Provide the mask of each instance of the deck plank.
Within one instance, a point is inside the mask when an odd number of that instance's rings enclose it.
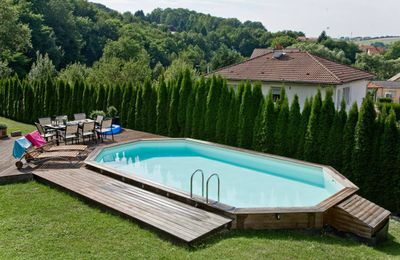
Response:
[[[123,214],[171,235],[186,242],[192,242],[230,223],[232,219],[228,218],[200,209],[191,206],[119,181],[84,168],[72,169],[46,170],[34,171],[33,175],[40,180],[44,180],[64,188],[72,192],[96,202],[106,207]]]

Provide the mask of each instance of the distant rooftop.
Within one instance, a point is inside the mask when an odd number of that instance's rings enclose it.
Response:
[[[231,80],[246,80],[261,81],[284,82],[310,83],[319,84],[332,84],[336,85],[363,79],[372,79],[374,75],[364,71],[326,59],[320,57],[307,52],[300,51],[296,49],[272,50],[274,49],[255,49],[250,59],[243,62],[222,68],[214,72]]]
[[[368,86],[368,88],[400,88],[400,81],[371,81]]]
[[[400,73],[397,74],[388,80],[391,81],[400,81]]]

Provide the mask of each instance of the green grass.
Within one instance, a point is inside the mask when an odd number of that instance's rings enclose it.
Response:
[[[391,37],[387,38],[380,38],[365,40],[359,41],[355,41],[355,43],[360,44],[367,45],[371,45],[373,43],[377,42],[381,42],[385,44],[385,45],[389,45],[395,42],[400,40],[400,37]]]
[[[171,242],[169,238],[154,231],[139,227],[136,223],[108,213],[103,212],[96,208],[92,207],[65,193],[34,182],[29,183],[0,186],[0,259],[30,258],[39,259],[87,259],[91,258],[110,259],[142,258],[151,259],[223,259],[230,258],[243,259],[276,258],[330,259],[335,258],[373,259],[382,258],[395,258],[400,256],[400,222],[390,221],[390,239],[379,247],[373,248],[360,243],[353,239],[337,237],[333,235],[314,231],[233,231],[211,237],[203,243],[192,248]]]
[[[0,117],[0,123],[5,123],[8,127],[7,131],[8,133],[9,134],[14,131],[22,131],[23,134],[28,133],[33,131],[36,129],[34,125],[27,124],[18,122],[13,120],[2,117]]]

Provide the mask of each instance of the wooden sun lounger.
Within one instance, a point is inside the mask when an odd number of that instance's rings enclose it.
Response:
[[[84,151],[88,148],[87,147],[86,145],[70,145],[66,146],[53,146],[43,149],[46,151],[52,152],[57,151]]]
[[[71,161],[78,161],[78,163],[83,160],[86,155],[83,151],[75,150],[76,151],[70,150],[48,151],[40,152],[36,150],[30,152],[26,152],[25,156],[24,157],[27,162],[36,164],[40,166],[45,162],[50,160],[59,161],[67,161],[71,163],[73,162]],[[23,166],[23,162],[20,160],[16,162],[16,167],[20,170]]]

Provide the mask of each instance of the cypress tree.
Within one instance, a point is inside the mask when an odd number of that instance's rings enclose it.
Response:
[[[262,92],[261,84],[257,83],[254,85],[253,92],[253,97],[254,111],[253,109],[254,116],[253,114],[254,120],[252,146],[253,149],[257,150],[258,144],[257,138],[261,130],[262,124],[262,118],[264,106],[264,96]]]
[[[143,93],[143,86],[139,85],[137,88],[135,108],[135,129],[141,131],[143,131],[145,127],[145,117],[143,109],[143,101],[142,97]]]
[[[168,135],[172,137],[176,137],[179,136],[180,131],[179,131],[177,115],[178,110],[179,98],[179,85],[177,84],[173,84],[172,87],[171,92],[171,96],[169,109],[168,130]]]
[[[305,137],[304,152],[304,159],[308,161],[315,162],[320,162],[320,147],[321,145],[319,135],[320,137],[321,125],[321,106],[322,108],[321,93],[319,89],[315,97],[314,97],[310,116]]]
[[[281,100],[280,109],[278,116],[276,125],[276,129],[274,137],[275,141],[275,153],[279,155],[287,155],[288,153],[288,130],[289,112],[289,108],[287,98],[281,96]]]
[[[34,113],[34,92],[33,88],[31,84],[27,84],[26,80],[25,83],[25,95],[24,102],[25,100],[24,111],[25,109],[24,118],[24,122],[29,123],[34,123],[32,122],[36,120]]]
[[[188,108],[189,104],[190,106],[192,105],[188,103],[192,90],[192,82],[190,74],[190,70],[186,69],[180,86],[179,93],[178,112],[177,116],[179,129],[180,129],[180,136],[183,136],[185,131],[185,125]]]
[[[325,157],[324,162],[332,166],[339,171],[343,170],[342,169],[342,161],[343,141],[343,134],[345,125],[347,120],[346,105],[344,101],[342,101],[340,111],[335,113],[334,121],[329,133],[328,139],[327,146],[323,155]]]
[[[122,90],[123,91],[121,101],[122,99],[119,112],[120,116],[120,122],[122,126],[127,127],[129,118],[128,118],[130,106],[130,102],[132,95],[132,91],[133,87],[131,83],[127,83],[129,84],[125,84]]]
[[[318,135],[320,145],[320,149],[319,154],[321,155],[320,158],[320,162],[323,163],[327,163],[329,162],[324,159],[328,159],[325,155],[327,151],[327,149],[329,145],[329,136],[335,116],[335,112],[336,112],[333,100],[332,98],[333,94],[331,87],[325,91],[327,92],[326,93],[325,98],[322,104],[321,113],[321,123],[319,137]]]
[[[371,193],[372,179],[372,175],[375,173],[370,169],[374,169],[373,160],[374,152],[374,137],[376,124],[375,120],[376,116],[374,105],[372,99],[369,95],[368,97],[364,99],[359,115],[355,131],[354,156],[353,162],[354,180],[356,184],[360,186],[360,192],[367,195]]]
[[[192,137],[192,127],[193,121],[192,123],[193,117],[194,106],[195,104],[196,91],[198,84],[197,86],[197,82],[194,87],[191,90],[187,103],[187,107],[185,123],[184,134],[185,137]]]
[[[103,85],[99,85],[97,91],[96,108],[98,110],[105,110],[106,90],[105,86]]]
[[[112,105],[116,108],[120,115],[122,102],[123,100],[122,101],[123,96],[123,92],[122,88],[120,84],[116,84],[114,87],[113,96]],[[126,85],[124,85],[124,90],[126,87]]]
[[[377,185],[373,195],[372,196],[379,205],[394,211],[398,210],[396,203],[396,200],[393,200],[393,196],[397,193],[400,186],[395,184],[399,184],[398,168],[399,139],[399,131],[396,120],[396,115],[394,109],[392,108],[384,123],[384,129],[379,153],[380,157],[380,168],[372,182]]]
[[[226,125],[227,123],[226,116],[228,112],[229,104],[229,94],[230,94],[226,84],[226,81],[224,81],[221,90],[219,105],[217,113],[216,130],[216,141],[219,143],[225,143],[226,137]]]
[[[295,157],[297,152],[301,136],[301,121],[302,121],[298,96],[296,93],[293,100],[290,108],[288,128],[288,147],[287,156],[291,157]]]
[[[162,77],[159,84],[157,94],[157,120],[156,122],[157,134],[165,136],[169,135],[168,134],[168,114],[169,110],[168,101],[168,94],[166,84],[163,77]]]
[[[238,135],[238,143],[239,147],[247,148],[251,148],[252,144],[253,126],[254,121],[253,114],[252,101],[253,103],[252,94],[252,86],[248,81],[245,86],[245,89],[242,96],[239,113],[238,130],[239,130]]]
[[[220,85],[220,80],[215,76],[214,75],[211,81],[211,85],[207,96],[206,108],[205,121],[205,128],[204,126],[205,132],[204,137],[208,140],[212,141],[216,141],[216,124],[215,124],[217,117],[218,106],[221,86]]]
[[[136,110],[136,103],[137,93],[138,87],[136,86],[130,85],[132,92],[129,100],[128,111],[127,117],[128,117],[127,127],[131,129],[135,129],[135,125],[136,119],[135,120]]]
[[[153,91],[151,83],[149,79],[146,79],[142,89],[141,103],[143,110],[142,108],[143,122],[143,131],[154,132],[155,130],[155,113],[153,113],[153,109],[155,111],[156,106],[155,102],[155,98],[153,96]],[[154,121],[154,124],[151,123]]]
[[[350,180],[354,182],[353,167],[352,163],[353,159],[353,152],[355,139],[354,138],[356,125],[358,120],[358,108],[357,103],[354,103],[349,111],[347,119],[344,128],[343,139],[343,143],[342,162],[343,164],[341,172]]]
[[[270,90],[265,103],[265,107],[263,110],[262,123],[260,132],[258,138],[258,148],[257,150],[268,153],[273,153],[274,151],[274,136],[276,124],[275,126],[276,119],[275,112],[275,106],[273,100],[272,94],[272,90]]]
[[[207,97],[206,84],[204,77],[203,76],[200,80],[195,92],[195,99],[193,112],[192,127],[192,134],[193,138],[202,139],[204,136],[204,128],[205,110],[205,106]]]
[[[238,99],[238,93],[237,93],[232,89],[234,88],[230,88],[229,91],[230,100],[226,125],[227,123],[226,132],[225,134],[226,138],[225,143],[232,146],[236,146],[237,144],[237,135],[238,131],[237,131],[239,107],[240,103]]]

